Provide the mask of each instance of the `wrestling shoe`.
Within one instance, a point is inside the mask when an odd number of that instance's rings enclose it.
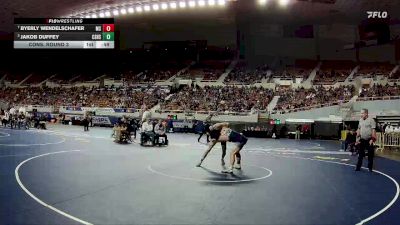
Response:
[[[233,167],[236,169],[240,170],[241,168],[241,164],[237,164]]]
[[[224,159],[221,159],[221,165],[224,166],[225,164],[225,163]]]
[[[202,161],[201,161],[195,166],[197,167],[201,167]]]
[[[233,173],[233,172],[232,168],[226,168],[228,169],[224,169],[220,172],[225,173]]]

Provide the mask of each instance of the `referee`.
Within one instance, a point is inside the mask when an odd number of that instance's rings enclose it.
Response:
[[[376,139],[376,130],[375,132],[376,125],[375,121],[371,118],[368,117],[368,110],[366,109],[362,109],[361,112],[361,118],[359,122],[357,133],[357,140],[356,145],[360,146],[359,147],[359,152],[358,160],[355,171],[360,171],[362,165],[363,159],[365,156],[365,152],[367,149],[368,155],[368,167],[370,172],[372,172],[373,165],[374,151],[374,143]]]

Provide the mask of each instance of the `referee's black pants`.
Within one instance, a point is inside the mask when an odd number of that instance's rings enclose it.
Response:
[[[366,140],[365,139],[361,139],[360,141],[358,154],[358,161],[356,166],[356,170],[360,170],[362,166],[363,160],[363,158],[365,157],[365,153],[367,150],[368,162],[368,167],[371,172],[373,167],[374,151],[374,146],[369,144],[370,139]]]

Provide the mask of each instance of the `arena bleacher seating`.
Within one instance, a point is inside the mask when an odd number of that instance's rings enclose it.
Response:
[[[280,110],[282,111],[308,107],[327,103],[331,102],[344,101],[348,101],[353,97],[354,93],[354,86],[341,86],[338,88],[325,88],[321,86],[318,86],[313,88],[309,89],[300,88],[296,89],[285,88],[285,89],[278,90],[276,94],[280,96],[278,103],[275,108],[275,110]]]
[[[238,62],[236,66],[225,79],[224,83],[229,84],[253,84],[259,82],[261,82],[263,78],[264,79],[268,78],[268,72],[269,68],[268,65],[264,64],[257,67],[253,69],[249,66],[247,62],[243,60],[242,60]]]
[[[374,85],[371,87],[366,88],[362,88],[362,92],[360,93],[360,97],[379,97],[396,96],[400,96],[400,89],[399,85],[391,85],[388,84],[384,85]]]
[[[206,87],[203,89],[197,87],[193,88],[187,87],[175,94],[163,105],[163,109],[168,110],[183,110],[206,111],[223,111],[235,112],[249,111],[253,109],[259,109],[261,110],[266,109],[273,96],[273,91],[271,90],[260,88],[250,88],[242,87],[226,86],[224,87]]]
[[[38,84],[44,81],[52,76],[53,74],[46,72],[34,72],[36,73],[32,73],[29,78],[25,81],[25,84],[29,85],[33,85]]]
[[[224,72],[226,68],[227,68],[231,61],[229,60],[204,60],[190,67],[190,69],[184,73],[183,73],[177,77],[196,79],[194,78],[200,78],[204,80],[217,80]]]
[[[112,72],[65,71],[61,72],[16,72],[12,74],[2,71],[5,81],[15,85],[26,79],[20,87],[14,88],[3,86],[0,99],[11,104],[20,105],[35,105],[105,107],[122,108],[139,108],[143,103],[151,107],[160,104],[161,110],[197,111],[248,112],[256,110],[266,111],[274,96],[280,96],[274,110],[279,111],[284,111],[296,109],[303,110],[317,106],[338,102],[347,102],[354,96],[358,94],[353,82],[333,86],[336,82],[345,80],[356,66],[361,66],[356,75],[367,79],[371,74],[387,76],[396,66],[388,63],[377,63],[375,68],[373,63],[361,63],[357,64],[351,61],[323,61],[320,69],[310,89],[299,88],[295,89],[290,86],[271,85],[275,82],[272,78],[294,79],[299,77],[303,81],[309,77],[311,70],[316,69],[319,62],[314,60],[298,60],[278,72],[272,70],[266,63],[251,67],[246,60],[238,60],[236,65],[223,82],[217,81],[232,61],[228,60],[205,60],[191,66],[192,60],[175,61],[167,60],[162,62],[154,62],[138,66],[122,72],[117,69]],[[163,82],[174,76],[177,72],[190,67],[179,75],[178,79],[194,79],[199,77],[201,82],[205,80],[216,82],[215,86],[185,86],[174,90],[171,95],[159,86],[153,86],[156,81]],[[360,99],[374,97],[400,96],[398,83],[392,82],[361,87]],[[103,78],[115,81],[119,84],[115,87],[112,82],[106,86],[101,85]],[[390,75],[389,80],[396,81],[400,76],[400,70]],[[49,81],[52,85],[46,87],[44,81]],[[264,86],[269,88],[262,88],[258,86]],[[259,87],[250,86],[255,84]],[[273,76],[268,75],[272,72]]]
[[[357,73],[357,76],[360,76],[372,78],[372,77],[380,75],[388,77],[391,71],[392,71],[394,67],[395,66],[389,63],[367,62],[364,62],[359,64],[360,67]]]
[[[314,84],[333,84],[336,82],[341,82],[345,81],[348,76],[349,76],[356,65],[356,63],[352,61],[342,60],[334,60],[330,61],[323,61],[321,66],[319,70],[317,72],[316,76],[314,80]]]
[[[297,78],[307,79],[311,71],[311,70],[293,67],[288,66],[288,67],[283,68],[278,70],[273,73],[273,78],[277,78],[287,80],[291,80],[295,81],[296,77]]]
[[[125,88],[88,88],[84,87],[62,88],[52,88],[30,87],[28,88],[4,88],[0,94],[0,98],[11,104],[22,105],[47,105],[54,106],[95,107],[135,108],[139,108],[143,104],[152,107],[159,103],[159,99],[164,99],[167,95],[166,93],[158,88],[136,90]]]
[[[398,68],[398,70],[389,76],[389,80],[399,80],[400,78],[400,71]]]
[[[17,84],[24,80],[29,74],[30,73],[22,72],[7,72],[6,75],[5,80],[11,82],[13,84]]]

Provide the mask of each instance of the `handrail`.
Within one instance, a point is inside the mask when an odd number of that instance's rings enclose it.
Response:
[[[349,102],[351,100],[338,100],[338,101],[321,104],[317,104],[304,107],[296,108],[292,109],[280,110],[275,110],[271,111],[271,114],[284,113],[288,113],[307,110],[318,108],[319,108],[336,105],[344,104]]]
[[[248,110],[247,110],[239,112],[229,111],[220,112],[216,111],[203,111],[185,110],[156,110],[157,113],[179,113],[196,114],[206,114],[231,115],[248,115],[252,112]]]
[[[156,112],[161,113],[188,113],[205,114],[216,113],[226,115],[247,115],[253,113],[268,113],[267,110],[259,110],[253,111],[249,110],[237,111],[226,111],[222,112],[214,111],[206,111],[184,110],[156,110]],[[340,100],[336,101],[322,104],[317,104],[298,108],[282,110],[274,110],[269,112],[271,114],[285,113],[289,113],[308,110],[312,109],[325,107],[330,106],[345,104],[350,102],[350,100]],[[43,108],[62,109],[66,109],[67,107],[76,108],[107,108],[105,107],[96,107],[74,106],[70,106],[48,105],[35,105],[17,104],[17,106],[29,107],[38,108]],[[384,100],[391,100],[400,99],[400,96],[381,96],[377,97],[359,97],[356,101],[363,101]],[[128,108],[119,108],[107,107],[119,110],[128,110]],[[140,112],[140,109],[134,109],[136,110],[129,109],[130,111],[135,112]]]
[[[358,96],[357,101],[366,101],[381,100],[391,100],[400,99],[400,96],[377,96],[375,97],[359,97]]]
[[[211,82],[215,83],[219,81],[217,80],[201,80],[201,82]]]
[[[288,113],[295,112],[299,111],[308,110],[316,108],[321,108],[323,107],[335,105],[348,103],[351,100],[346,100],[344,101],[339,101],[321,104],[318,104],[310,106],[305,107],[297,108],[286,110],[274,110],[270,113],[272,114],[283,113],[281,112]],[[379,97],[361,97],[357,98],[357,101],[364,101],[383,100],[391,100],[400,99],[400,96],[381,96]]]

